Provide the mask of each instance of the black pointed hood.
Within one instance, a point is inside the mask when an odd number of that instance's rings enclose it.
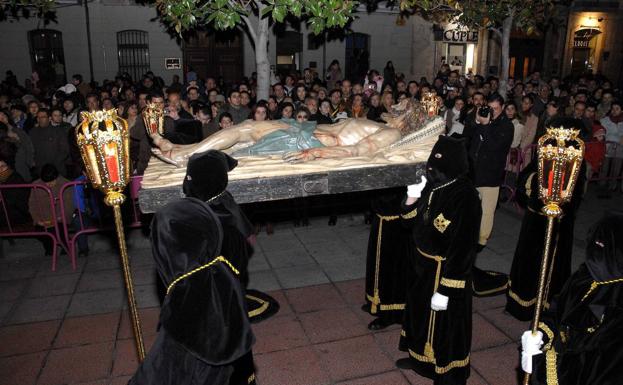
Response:
[[[465,146],[464,139],[459,139],[441,135],[435,144],[428,159],[426,167],[426,175],[428,182],[434,186],[445,183],[459,177],[467,174],[469,169],[468,156]]]

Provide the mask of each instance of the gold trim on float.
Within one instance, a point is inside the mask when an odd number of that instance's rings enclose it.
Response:
[[[444,374],[448,372],[452,369],[457,368],[464,367],[468,365],[470,361],[470,356],[468,355],[465,359],[461,360],[451,361],[448,365],[441,367],[437,366],[435,357],[430,358],[426,356],[418,354],[409,349],[409,354],[418,361],[431,364],[435,366],[435,372],[438,374]]]
[[[270,303],[261,299],[257,297],[246,294],[245,297],[262,304],[260,307],[251,311],[248,311],[248,316],[249,318],[257,316],[261,314],[268,309]]]
[[[402,215],[399,215],[404,219],[411,219],[417,216],[417,208],[411,211],[406,214]]]
[[[440,283],[441,285],[446,287],[453,288],[461,289],[465,288],[466,281],[464,280],[459,280],[444,278],[442,276]]]

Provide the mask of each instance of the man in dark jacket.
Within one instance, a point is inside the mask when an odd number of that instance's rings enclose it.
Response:
[[[35,152],[35,164],[36,174],[39,174],[43,165],[48,163],[54,165],[61,175],[66,175],[66,164],[69,159],[69,146],[66,129],[60,129],[51,124],[49,110],[42,109],[37,112],[37,125],[30,131],[30,136]]]
[[[475,92],[472,97],[472,109],[466,114],[464,122],[464,129],[461,137],[466,137],[466,143],[468,150],[477,125],[476,117],[476,113],[479,108],[485,105],[485,98],[483,94],[479,92]]]
[[[489,114],[483,114],[483,106],[476,111],[476,123],[472,137],[469,151],[472,164],[472,179],[480,195],[482,207],[482,216],[480,226],[480,232],[478,244],[478,251],[484,249],[491,234],[499,193],[499,189],[504,180],[506,160],[514,134],[514,127],[512,123],[503,112],[504,106],[504,99],[498,94],[493,94],[488,98]],[[503,293],[506,288],[507,278],[499,273],[489,272],[484,272],[474,267],[474,291],[476,295],[491,295]]]
[[[30,192],[30,188],[10,188],[2,191],[2,197],[5,202],[5,208],[0,213],[0,228],[6,229],[7,225],[6,220],[8,219],[12,226],[32,224],[32,219],[29,212],[28,203]],[[15,157],[17,152],[17,148],[15,144],[5,139],[0,139],[0,185],[7,184],[21,184],[25,183],[23,178],[15,170]]]

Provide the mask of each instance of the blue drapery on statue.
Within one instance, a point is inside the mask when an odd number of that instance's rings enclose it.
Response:
[[[313,134],[316,128],[316,122],[307,121],[303,122],[298,122],[293,119],[282,119],[282,121],[288,123],[289,128],[275,131],[263,137],[253,145],[243,149],[233,152],[233,157],[250,156],[257,156],[281,154],[293,151],[299,151],[311,148],[325,147]]]

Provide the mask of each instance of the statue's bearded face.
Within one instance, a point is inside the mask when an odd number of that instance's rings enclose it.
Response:
[[[408,98],[403,100],[399,103],[392,106],[390,112],[382,114],[382,119],[386,121],[387,125],[390,127],[399,129],[403,136],[407,134],[418,130],[424,126],[427,121],[427,111],[420,103],[414,100]]]

